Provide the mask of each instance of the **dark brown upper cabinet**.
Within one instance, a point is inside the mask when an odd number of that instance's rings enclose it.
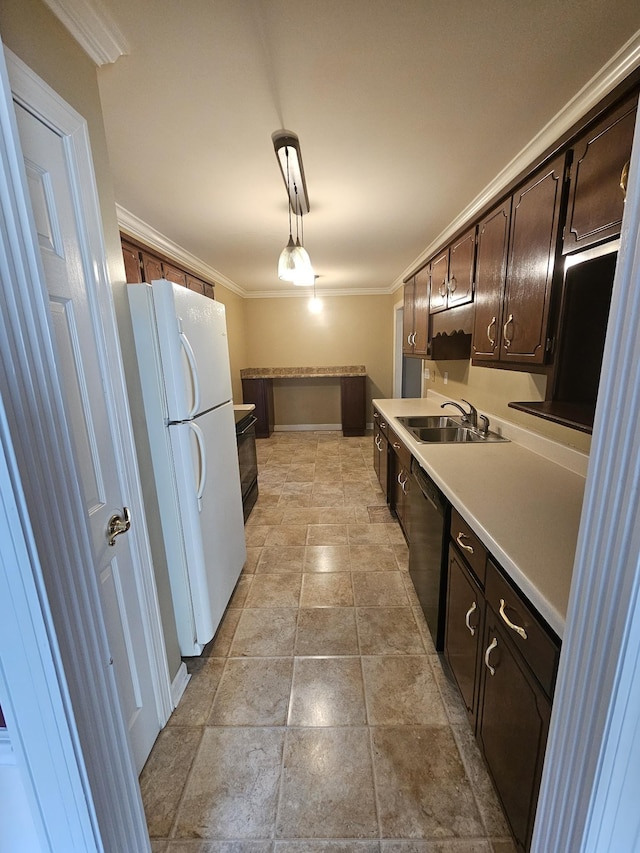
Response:
[[[403,323],[403,351],[404,355],[426,357],[428,353],[429,299],[429,267],[425,266],[405,283],[404,292]]]
[[[431,283],[430,312],[434,313],[471,302],[474,294],[474,278],[476,247],[476,227],[474,226],[431,261]]]
[[[123,239],[121,243],[125,267],[126,281],[129,283],[142,283],[143,280],[139,249],[125,241]]]
[[[570,176],[570,194],[563,243],[563,253],[569,253],[618,236],[620,232],[626,192],[626,175],[630,160],[638,99],[635,95],[582,136],[573,145],[573,159]]]
[[[127,283],[138,283],[155,281],[163,278],[204,295],[211,299],[215,299],[213,283],[197,278],[168,259],[151,253],[144,247],[133,242],[121,234],[121,243]]]
[[[565,157],[561,156],[539,172],[514,194],[508,202],[481,221],[476,274],[477,299],[473,351],[474,361],[543,365],[551,348],[551,340],[547,334],[556,257],[558,250],[559,225],[563,198]],[[504,262],[506,211],[510,209],[506,266]],[[502,285],[498,278],[505,269]]]

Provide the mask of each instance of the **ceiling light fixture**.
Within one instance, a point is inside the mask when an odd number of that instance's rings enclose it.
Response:
[[[282,280],[290,282],[298,286],[311,286],[314,282],[314,273],[310,258],[300,238],[300,230],[303,235],[303,215],[310,210],[300,151],[298,136],[287,131],[273,133],[272,139],[287,191],[288,198],[289,238],[287,245],[280,254],[278,265],[278,277]],[[294,244],[292,234],[291,217],[292,209],[296,217],[296,240]]]

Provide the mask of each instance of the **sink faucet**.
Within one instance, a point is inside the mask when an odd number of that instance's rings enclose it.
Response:
[[[474,428],[477,429],[477,419],[478,417],[476,408],[467,401],[463,399],[462,402],[466,403],[469,407],[469,411],[468,413],[457,403],[453,401],[448,401],[442,404],[441,408],[448,406],[453,406],[459,410],[463,417],[463,422],[468,423]]]

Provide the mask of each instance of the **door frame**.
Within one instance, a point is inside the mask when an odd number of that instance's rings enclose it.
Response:
[[[403,346],[403,326],[404,304],[402,300],[394,304],[393,356],[393,398],[402,398]]]
[[[151,652],[159,725],[164,725],[172,709],[171,689],[146,527],[114,313],[86,122],[8,49],[0,59],[0,152],[5,177],[0,185],[0,212],[6,261],[0,268],[1,357],[0,393],[7,412],[6,430],[0,431],[6,455],[16,459],[11,480],[21,528],[32,549],[18,561],[18,578],[36,591],[24,604],[31,617],[22,619],[14,643],[23,646],[29,637],[49,659],[55,678],[47,680],[32,667],[18,668],[8,664],[16,655],[1,644],[3,704],[7,703],[10,736],[45,849],[142,851],[150,849],[145,818],[110,659],[96,578],[84,568],[92,562],[89,534],[84,521],[78,477],[55,359],[55,346],[16,124],[12,94],[61,136],[74,169],[70,179],[85,220],[85,261],[95,272],[94,304],[111,345],[104,352],[110,366],[115,416],[124,465],[125,500],[139,523],[132,539],[132,556],[147,606],[148,622],[144,627]],[[67,807],[61,814],[51,807],[51,777],[33,765],[44,729],[70,769],[59,795]],[[67,843],[54,842],[52,832],[63,822],[70,834]],[[37,713],[23,699],[31,685],[31,694],[42,697]],[[35,629],[42,625],[47,642]],[[48,712],[56,707],[58,718]]]

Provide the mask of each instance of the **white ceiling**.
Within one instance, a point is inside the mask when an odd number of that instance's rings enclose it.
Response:
[[[249,296],[292,290],[276,278],[277,259],[288,238],[286,193],[271,141],[272,132],[284,128],[299,134],[311,208],[303,223],[305,240],[323,292],[388,292],[432,242],[534,136],[640,28],[640,3],[635,0],[292,0],[102,0],[129,45],[129,54],[97,70],[117,203],[216,270]]]

